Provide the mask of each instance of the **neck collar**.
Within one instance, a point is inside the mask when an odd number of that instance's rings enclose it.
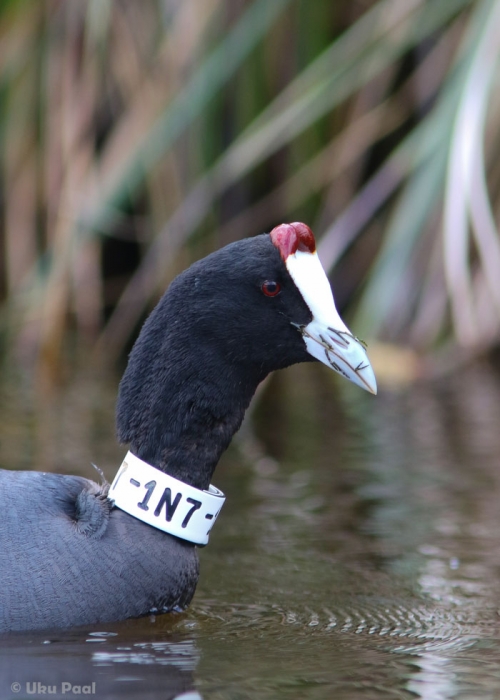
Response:
[[[125,457],[110,487],[108,496],[115,506],[136,518],[158,529],[180,538],[199,545],[206,545],[209,540],[209,533],[225,501],[225,495],[211,484],[207,490],[200,490],[168,475],[138,458],[129,451]]]

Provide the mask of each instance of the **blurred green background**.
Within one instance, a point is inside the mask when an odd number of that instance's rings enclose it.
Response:
[[[0,332],[7,355],[52,383],[75,358],[101,358],[114,365],[124,357],[145,317],[172,278],[194,260],[236,239],[266,231],[282,221],[303,220],[313,228],[338,304],[355,334],[368,341],[379,381],[407,381],[417,376],[442,372],[497,345],[500,327],[500,243],[495,222],[500,204],[498,55],[500,51],[500,2],[496,0],[72,0],[3,0],[0,4],[0,141],[1,145]]]

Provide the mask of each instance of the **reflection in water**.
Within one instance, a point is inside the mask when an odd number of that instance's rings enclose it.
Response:
[[[200,656],[192,640],[166,641],[154,640],[154,632],[146,629],[143,621],[143,631],[139,625],[131,632],[125,624],[118,625],[115,632],[83,630],[37,634],[16,634],[0,639],[0,698],[41,697],[65,698],[84,695],[108,699],[115,698],[143,698],[147,700],[166,699],[200,700],[200,696],[194,688],[193,674]],[[141,634],[153,640],[145,642],[136,641]]]
[[[356,698],[419,697],[429,700],[445,698],[494,698],[500,695],[499,629],[500,513],[500,381],[489,366],[472,367],[456,378],[371,397],[337,382],[327,371],[313,365],[295,367],[272,378],[255,418],[257,439],[247,425],[218,468],[215,481],[229,497],[209,547],[201,551],[202,572],[198,591],[188,613],[46,636],[18,635],[0,641],[0,678],[27,678],[28,668],[48,682],[61,682],[65,673],[84,683],[92,672],[106,691],[96,697],[171,697],[187,692],[186,698]],[[114,380],[90,380],[87,376],[38,412],[28,389],[4,382],[0,407],[0,461],[3,466],[50,468],[96,477],[89,462],[96,461],[111,479],[124,452],[113,441]]]

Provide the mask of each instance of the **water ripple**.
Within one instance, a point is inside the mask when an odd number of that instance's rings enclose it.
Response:
[[[187,616],[196,619],[201,626],[216,622],[211,631],[215,636],[239,635],[243,630],[247,635],[249,629],[268,635],[285,636],[288,629],[292,635],[347,634],[385,638],[394,642],[405,639],[405,643],[392,647],[394,651],[410,653],[414,650],[423,651],[423,645],[427,650],[469,646],[479,638],[497,638],[497,626],[492,617],[475,620],[470,608],[467,612],[457,609],[446,610],[442,607],[422,604],[409,608],[402,604],[386,605],[370,604],[366,602],[347,606],[316,609],[308,606],[290,608],[274,604],[268,605],[222,604],[215,601],[197,601],[196,609]]]

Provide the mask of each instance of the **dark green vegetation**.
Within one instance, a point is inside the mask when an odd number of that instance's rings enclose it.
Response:
[[[339,306],[350,304],[353,328],[361,337],[386,339],[427,352],[451,352],[459,346],[473,352],[493,346],[498,339],[500,296],[500,248],[495,223],[499,203],[498,104],[494,90],[500,28],[500,4],[494,0],[359,0],[352,2],[270,0],[120,0],[12,0],[0,4],[0,75],[1,203],[0,259],[1,327],[29,361],[54,374],[64,356],[65,337],[75,338],[79,347],[115,358],[128,346],[139,324],[169,280],[188,263],[234,239],[264,231],[284,220],[307,220],[321,241],[319,253],[332,275]]]

